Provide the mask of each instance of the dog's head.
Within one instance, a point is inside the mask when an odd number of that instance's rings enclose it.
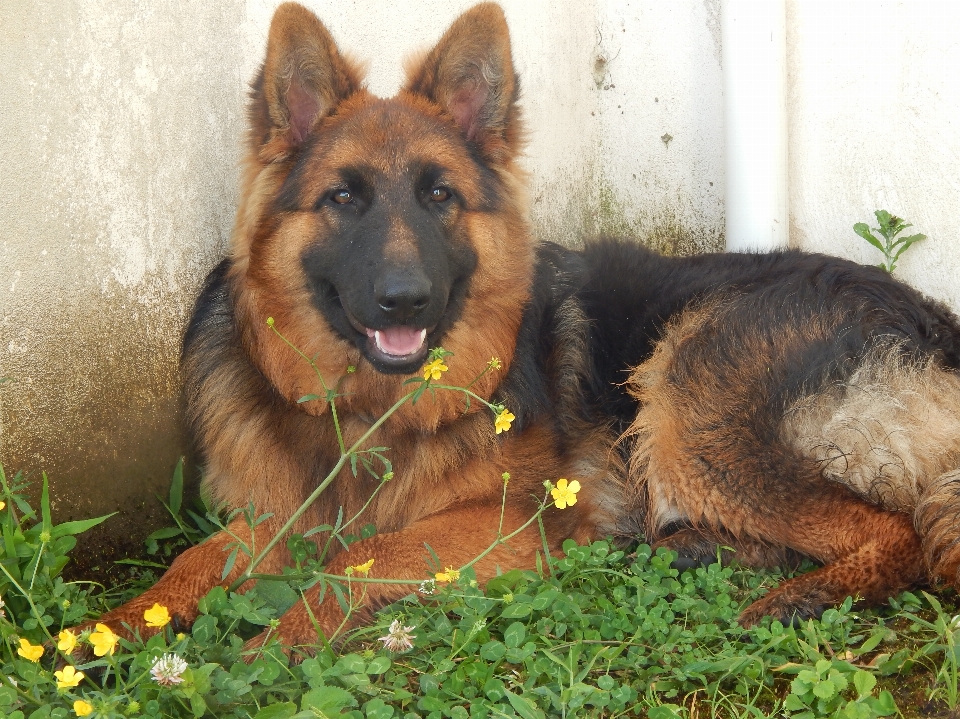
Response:
[[[435,47],[408,67],[406,85],[396,97],[382,100],[365,91],[358,66],[342,55],[327,30],[313,14],[297,4],[280,5],[271,24],[266,60],[252,90],[248,167],[234,241],[234,273],[246,324],[258,328],[247,338],[272,382],[291,398],[316,382],[309,369],[263,332],[267,315],[306,354],[316,357],[322,371],[337,376],[351,363],[359,375],[410,374],[422,367],[430,347],[442,344],[456,355],[451,367],[463,366],[461,381],[469,382],[494,354],[508,363],[532,273],[533,255],[528,226],[524,178],[514,163],[521,146],[517,80],[512,65],[508,29],[499,6],[480,4],[458,18]]]

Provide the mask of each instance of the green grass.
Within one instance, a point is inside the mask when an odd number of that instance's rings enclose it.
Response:
[[[680,573],[670,567],[672,554],[640,545],[627,554],[604,541],[581,547],[568,540],[564,557],[534,571],[511,571],[478,588],[469,570],[431,596],[411,595],[381,612],[372,626],[359,627],[311,655],[297,652],[294,663],[272,642],[252,656],[242,656],[242,642],[268,628],[297,597],[296,583],[267,582],[242,596],[215,589],[201,603],[201,616],[188,633],[176,636],[171,628],[145,642],[121,642],[114,654],[76,665],[86,676],[78,687],[58,690],[53,672],[63,660],[50,641],[60,630],[129,596],[130,591],[62,580],[58,575],[72,543],[59,541],[87,525],[54,526],[42,510],[38,516],[24,499],[22,481],[1,476],[6,507],[0,513],[4,534],[0,588],[6,616],[0,621],[0,715],[15,718],[74,717],[74,702],[88,702],[96,717],[255,717],[259,719],[299,717],[522,717],[811,717],[942,716],[957,703],[957,637],[954,594],[905,593],[880,610],[855,611],[849,602],[795,628],[773,622],[747,632],[735,622],[740,609],[782,579],[781,575],[714,565]],[[172,652],[188,663],[180,684],[160,686],[149,673],[156,659]],[[392,653],[379,641],[394,620],[412,627],[413,649]],[[38,663],[18,655],[19,638],[47,646]]]

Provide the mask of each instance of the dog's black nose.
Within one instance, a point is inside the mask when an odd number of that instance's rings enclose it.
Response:
[[[402,272],[384,276],[375,286],[375,297],[378,304],[385,314],[389,316],[391,320],[401,321],[410,319],[416,316],[430,304],[432,284],[423,272]]]

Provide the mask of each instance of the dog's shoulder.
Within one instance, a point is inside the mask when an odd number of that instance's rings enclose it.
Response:
[[[184,335],[181,356],[181,365],[188,370],[188,380],[200,381],[216,369],[225,359],[225,354],[234,352],[239,343],[234,318],[234,309],[230,294],[229,275],[231,262],[229,258],[221,261],[208,273],[201,292],[195,302],[192,315]]]
[[[587,276],[582,253],[548,242],[537,246],[535,271],[517,335],[516,347],[510,369],[497,391],[497,400],[506,404],[517,417],[517,426],[521,427],[550,415],[561,422],[583,418],[583,397],[582,384],[591,372],[586,320],[577,296]]]

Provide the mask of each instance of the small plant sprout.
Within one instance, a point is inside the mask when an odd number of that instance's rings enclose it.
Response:
[[[866,223],[856,223],[853,228],[858,235],[883,253],[884,261],[878,266],[891,274],[896,268],[896,262],[905,251],[916,242],[926,238],[925,234],[916,234],[904,237],[896,237],[912,225],[884,210],[876,210],[875,215],[880,226],[871,230],[880,234],[881,239],[874,235]]]

